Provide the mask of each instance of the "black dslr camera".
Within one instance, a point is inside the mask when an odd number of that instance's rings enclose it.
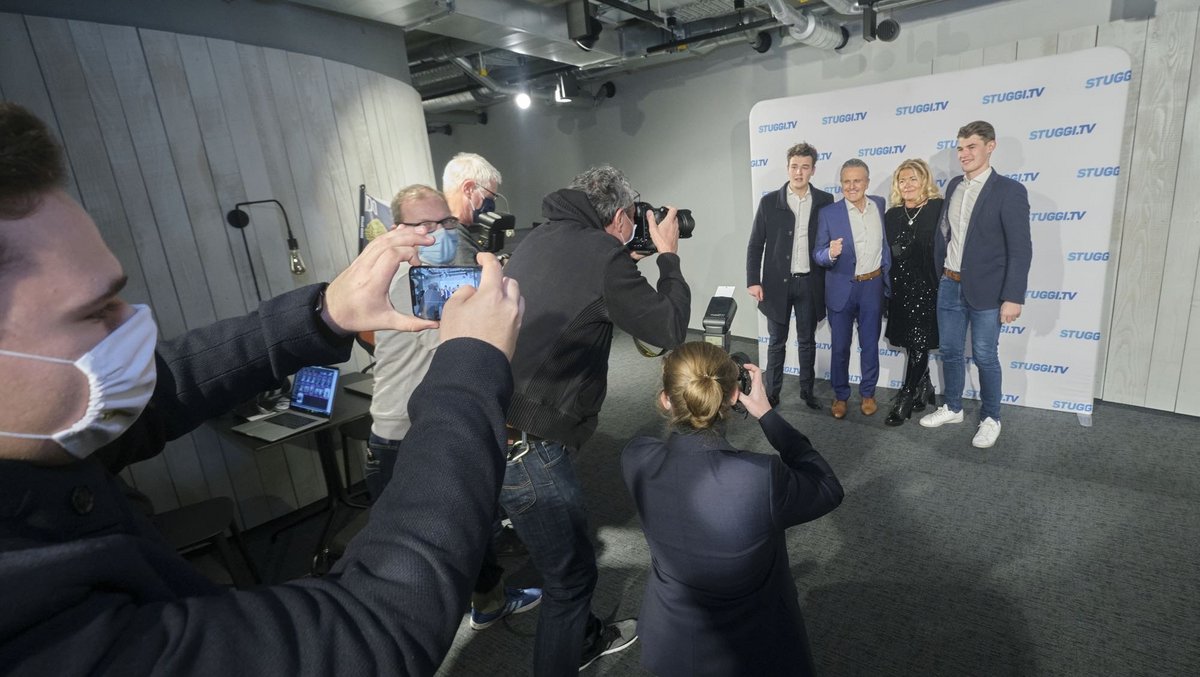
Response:
[[[738,368],[738,381],[740,392],[746,395],[750,394],[752,385],[750,373],[743,365],[754,362],[744,353],[741,352],[731,353],[730,357]]]
[[[642,253],[655,253],[657,250],[650,236],[647,213],[653,212],[656,222],[661,222],[666,216],[668,211],[666,207],[655,208],[647,202],[635,202],[634,227],[633,237],[626,247],[631,251]],[[690,209],[678,209],[676,215],[680,238],[690,238],[696,225]]]
[[[471,242],[479,251],[494,253],[500,252],[505,244],[505,238],[513,236],[515,229],[515,215],[496,212],[483,212],[478,215],[476,223],[469,226],[464,226]]]

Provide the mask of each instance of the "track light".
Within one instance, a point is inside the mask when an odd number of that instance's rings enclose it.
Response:
[[[525,110],[531,106],[531,98],[529,94],[523,91],[517,94],[515,98],[515,102],[518,108]]]

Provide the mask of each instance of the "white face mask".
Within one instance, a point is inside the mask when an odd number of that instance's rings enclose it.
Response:
[[[630,222],[630,230],[629,235],[622,243],[623,246],[627,246],[632,240],[635,234],[636,229],[635,225],[630,217],[626,213],[626,217]]]
[[[33,434],[0,431],[0,436],[28,439],[48,439],[57,443],[73,456],[83,459],[122,435],[142,413],[154,391],[156,374],[154,349],[157,341],[157,328],[147,305],[135,305],[133,315],[84,355],[74,361],[31,354],[0,350],[0,355],[74,366],[86,376],[89,384],[88,406],[82,417],[70,427],[53,434]]]

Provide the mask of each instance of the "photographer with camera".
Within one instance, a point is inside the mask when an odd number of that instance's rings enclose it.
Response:
[[[645,342],[669,348],[685,341],[690,312],[690,290],[680,271],[676,210],[670,207],[660,223],[651,210],[644,210],[647,230],[658,253],[659,278],[656,289],[639,273],[635,260],[643,256],[626,249],[634,235],[637,197],[623,173],[610,166],[599,166],[578,175],[567,188],[552,193],[543,200],[543,214],[548,221],[529,233],[515,250],[504,272],[521,283],[526,302],[524,322],[513,361],[515,392],[507,416],[510,450],[501,502],[543,579],[543,594],[534,657],[534,675],[561,676],[585,667],[598,657],[625,648],[636,638],[633,619],[605,626],[589,610],[597,572],[581,489],[573,470],[570,452],[581,448],[594,431],[606,391],[608,363],[614,325]]]
[[[653,571],[647,580],[638,627],[642,643],[641,664],[656,675],[812,675],[814,667],[788,559],[785,529],[818,518],[839,506],[844,491],[830,467],[802,433],[798,432],[769,404],[760,370],[741,355],[733,356],[707,342],[688,342],[672,351],[663,361],[663,385],[656,402],[673,429],[666,441],[644,436],[632,440],[621,453],[623,477],[637,507],[652,556]],[[741,452],[724,438],[723,425],[734,405],[741,404],[757,421],[778,455]]]

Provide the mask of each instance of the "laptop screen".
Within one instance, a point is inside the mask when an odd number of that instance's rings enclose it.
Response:
[[[295,375],[292,388],[291,408],[308,413],[326,417],[331,416],[334,402],[334,396],[339,374],[339,370],[327,367],[309,366],[303,368]]]

